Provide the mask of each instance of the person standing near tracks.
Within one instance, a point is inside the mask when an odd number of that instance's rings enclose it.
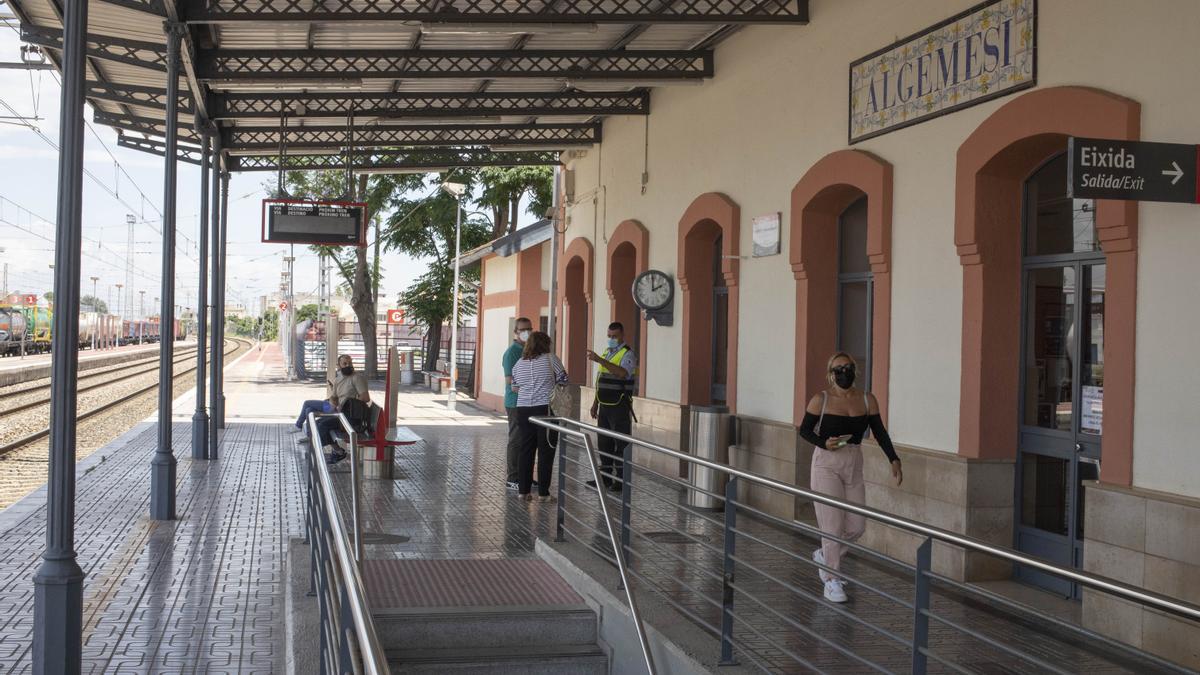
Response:
[[[589,349],[586,357],[599,365],[596,383],[596,395],[591,408],[591,416],[598,421],[598,427],[631,436],[634,417],[631,400],[637,393],[638,362],[636,352],[625,342],[623,324],[614,321],[607,327],[608,344],[602,356]],[[623,455],[628,444],[600,434],[599,445],[602,481],[607,489],[617,491],[622,488]],[[588,486],[596,487],[595,481],[587,481]]]

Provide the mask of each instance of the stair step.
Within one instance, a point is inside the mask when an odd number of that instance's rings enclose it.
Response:
[[[500,648],[515,645],[563,646],[570,645],[594,645],[597,638],[597,619],[595,613],[585,605],[573,606],[386,609],[372,611],[372,617],[381,643],[390,650],[402,650],[415,646],[425,649]]]
[[[475,649],[455,648],[388,651],[388,664],[393,673],[417,674],[451,672],[462,674],[484,673],[502,675],[606,675],[608,668],[607,656],[594,644],[588,645],[546,646],[536,643],[511,643],[507,646]]]

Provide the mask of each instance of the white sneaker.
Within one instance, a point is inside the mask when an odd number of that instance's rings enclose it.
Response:
[[[289,428],[289,432],[295,434],[303,433],[303,429],[299,427],[295,427],[294,425]]]
[[[847,602],[848,598],[844,590],[843,583],[837,579],[832,579],[824,583],[824,596],[826,600],[837,603],[842,603]]]
[[[812,558],[818,565],[826,565],[826,564],[822,548],[818,548],[812,553]],[[828,582],[832,577],[832,575],[823,569],[818,568],[818,573],[822,582]]]

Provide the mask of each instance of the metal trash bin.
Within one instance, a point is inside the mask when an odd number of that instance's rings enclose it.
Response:
[[[416,372],[414,368],[415,356],[415,348],[399,348],[398,352],[400,360],[400,385],[415,385],[417,380]]]
[[[727,406],[690,406],[689,411],[690,425],[690,453],[695,457],[722,464],[728,464],[728,453],[731,440],[732,417]],[[690,464],[690,485],[698,490],[689,490],[688,495],[688,505],[695,508],[719,510],[724,508],[724,500],[699,491],[723,495],[728,479],[728,474],[696,464]]]

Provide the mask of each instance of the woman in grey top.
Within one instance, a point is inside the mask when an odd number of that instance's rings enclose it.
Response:
[[[555,450],[549,441],[546,429],[532,423],[529,418],[550,415],[549,401],[556,384],[567,382],[567,374],[561,361],[552,353],[550,336],[540,331],[531,333],[525,345],[522,357],[512,368],[512,389],[517,392],[517,428],[519,453],[518,466],[518,491],[523,500],[532,501],[531,489],[533,480],[534,453],[537,453],[539,501],[546,502],[555,501],[549,491],[552,473]]]

